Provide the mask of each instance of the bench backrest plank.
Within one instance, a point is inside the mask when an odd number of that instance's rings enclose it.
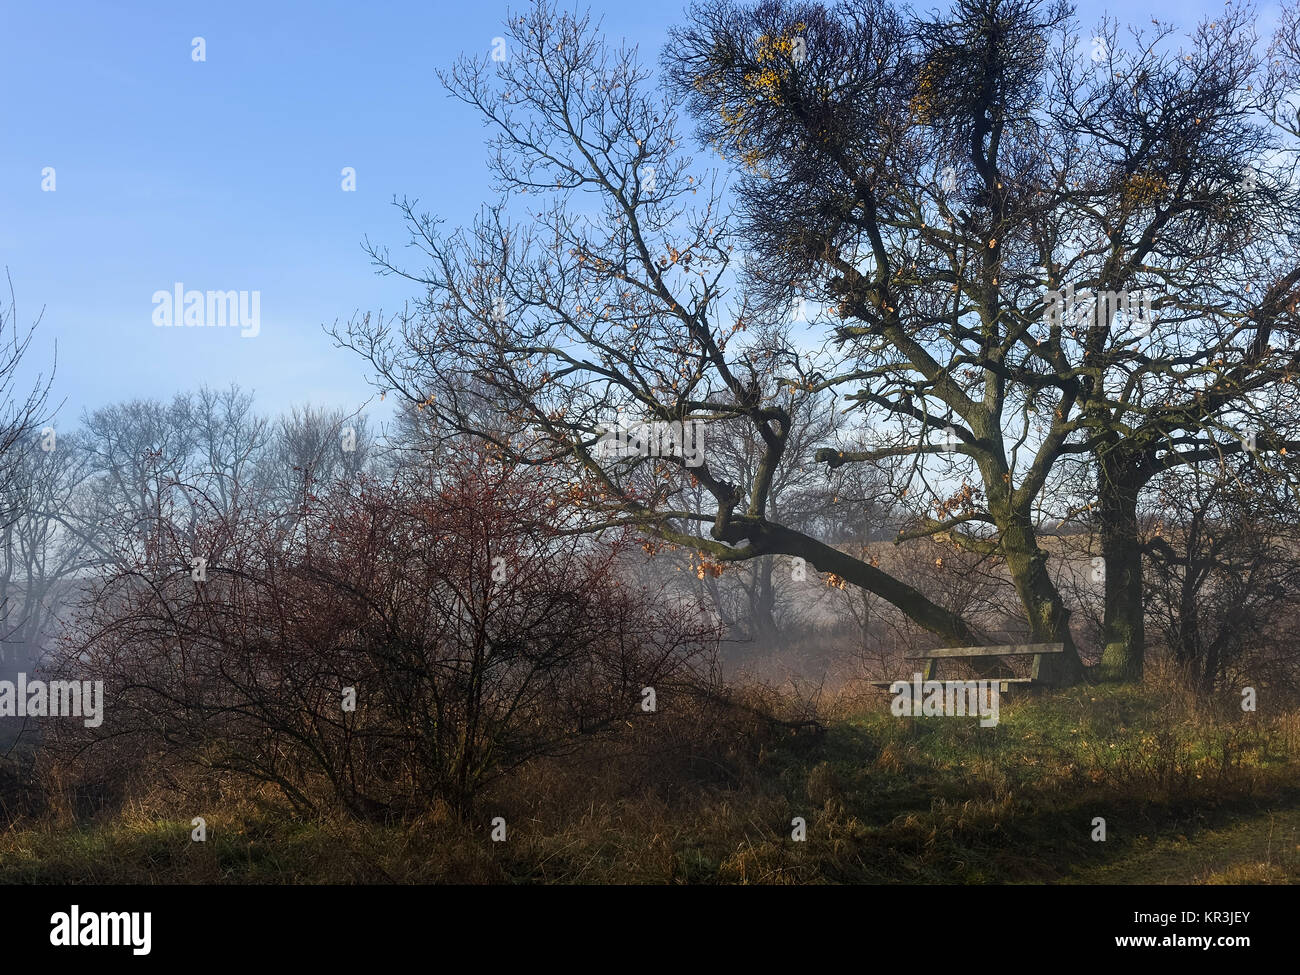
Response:
[[[953,658],[970,657],[1011,656],[1032,655],[1063,652],[1063,643],[1045,643],[1041,644],[1021,644],[997,646],[983,646],[934,649],[920,654],[908,655],[907,659]]]

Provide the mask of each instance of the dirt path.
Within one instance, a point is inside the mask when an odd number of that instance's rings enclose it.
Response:
[[[1133,853],[1119,862],[1082,870],[1068,882],[1092,884],[1300,884],[1300,807],[1282,807],[1242,820],[1223,828],[1202,830],[1191,836],[1154,836],[1137,842]]]

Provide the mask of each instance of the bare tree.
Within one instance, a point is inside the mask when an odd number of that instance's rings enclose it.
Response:
[[[632,50],[611,51],[587,21],[540,2],[505,25],[510,54],[502,63],[464,59],[443,79],[453,94],[477,110],[493,130],[491,167],[503,196],[471,228],[447,235],[410,200],[399,203],[415,243],[430,263],[426,270],[404,270],[380,247],[371,251],[382,272],[402,273],[425,289],[419,306],[391,320],[355,319],[332,334],[372,363],[376,384],[434,412],[442,428],[478,438],[503,458],[543,470],[564,470],[585,515],[574,531],[632,527],[649,537],[694,550],[713,563],[736,563],[773,555],[792,556],[887,598],[931,631],[961,644],[977,642],[977,630],[927,595],[855,556],[775,518],[772,489],[788,466],[793,425],[787,396],[816,379],[790,374],[805,364],[798,350],[769,340],[776,322],[730,292],[734,243],[725,218],[722,189],[693,171],[682,149],[672,97],[654,86]],[[732,424],[744,426],[758,450],[745,470],[725,473],[706,446],[703,459],[676,448],[611,456],[597,448],[619,411],[624,418],[681,434],[698,423],[727,437]],[[485,424],[458,390],[486,391],[497,414]]]
[[[76,433],[41,440],[47,450],[35,441],[25,445],[21,466],[12,474],[7,487],[14,495],[5,502],[19,511],[0,531],[0,612],[3,616],[4,633],[0,640],[0,659],[20,670],[35,668],[54,636],[62,612],[75,597],[78,579],[95,560],[81,520],[79,494],[87,478],[89,456]]]
[[[45,531],[28,515],[33,507],[42,503],[41,490],[48,482],[46,476],[54,465],[43,468],[34,452],[46,453],[55,448],[57,439],[52,428],[41,430],[52,377],[36,376],[29,388],[20,370],[41,316],[25,331],[20,331],[12,281],[9,277],[9,305],[0,304],[0,397],[5,403],[0,415],[0,554],[0,626],[5,630],[0,647],[0,667],[22,666],[32,654],[34,634],[30,627],[43,625],[39,609],[50,594],[35,578],[41,576]]]
[[[1226,434],[1253,427],[1273,450],[1285,443],[1291,413],[1259,415],[1256,394],[1300,374],[1296,335],[1300,274],[1294,244],[1300,223],[1294,123],[1276,111],[1294,42],[1260,58],[1248,9],[1233,5],[1195,28],[1176,52],[1166,25],[1120,37],[1114,23],[1102,25],[1091,49],[1080,48],[1068,7],[1031,0],[958,0],[947,10],[923,16],[878,0],[832,3],[711,1],[696,6],[664,57],[706,140],[736,162],[749,288],[771,308],[799,294],[830,305],[843,323],[831,333],[839,359],[815,387],[842,391],[888,432],[870,450],[823,452],[831,466],[906,457],[915,475],[907,487],[933,498],[970,486],[972,501],[940,517],[924,516],[905,538],[927,533],[1004,560],[1035,638],[1070,642],[1069,614],[1039,542],[1045,506],[1053,525],[1080,515],[1097,520],[1106,570],[1105,672],[1125,678],[1141,674],[1141,553],[1134,542],[1137,497],[1154,474],[1221,454]],[[945,449],[961,458],[956,469],[939,470],[933,462]],[[1059,510],[1073,495],[1077,510]]]
[[[1191,686],[1208,693],[1243,665],[1279,653],[1293,660],[1291,614],[1300,596],[1300,538],[1294,516],[1294,500],[1282,481],[1247,454],[1228,456],[1222,464],[1179,468],[1158,479],[1159,492],[1145,516],[1144,546],[1152,568],[1146,591],[1147,606],[1160,637]]]

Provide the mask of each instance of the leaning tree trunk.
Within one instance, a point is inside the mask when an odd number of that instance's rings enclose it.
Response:
[[[1145,640],[1143,602],[1143,568],[1136,511],[1139,486],[1135,477],[1126,477],[1119,472],[1103,468],[1100,480],[1098,507],[1105,606],[1102,633],[1103,651],[1099,674],[1103,679],[1123,682],[1140,681],[1143,673]]]

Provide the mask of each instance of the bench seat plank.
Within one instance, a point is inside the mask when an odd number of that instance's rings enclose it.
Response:
[[[986,680],[1000,684],[1000,691],[1008,691],[1008,685],[1032,685],[1038,682],[1033,678],[998,678],[984,678]],[[898,681],[911,685],[912,681],[899,678],[895,680],[878,680],[869,682],[873,687],[888,688]],[[963,683],[962,679],[936,679],[940,683],[946,683],[950,681],[957,683]],[[979,678],[971,678],[972,682]]]

